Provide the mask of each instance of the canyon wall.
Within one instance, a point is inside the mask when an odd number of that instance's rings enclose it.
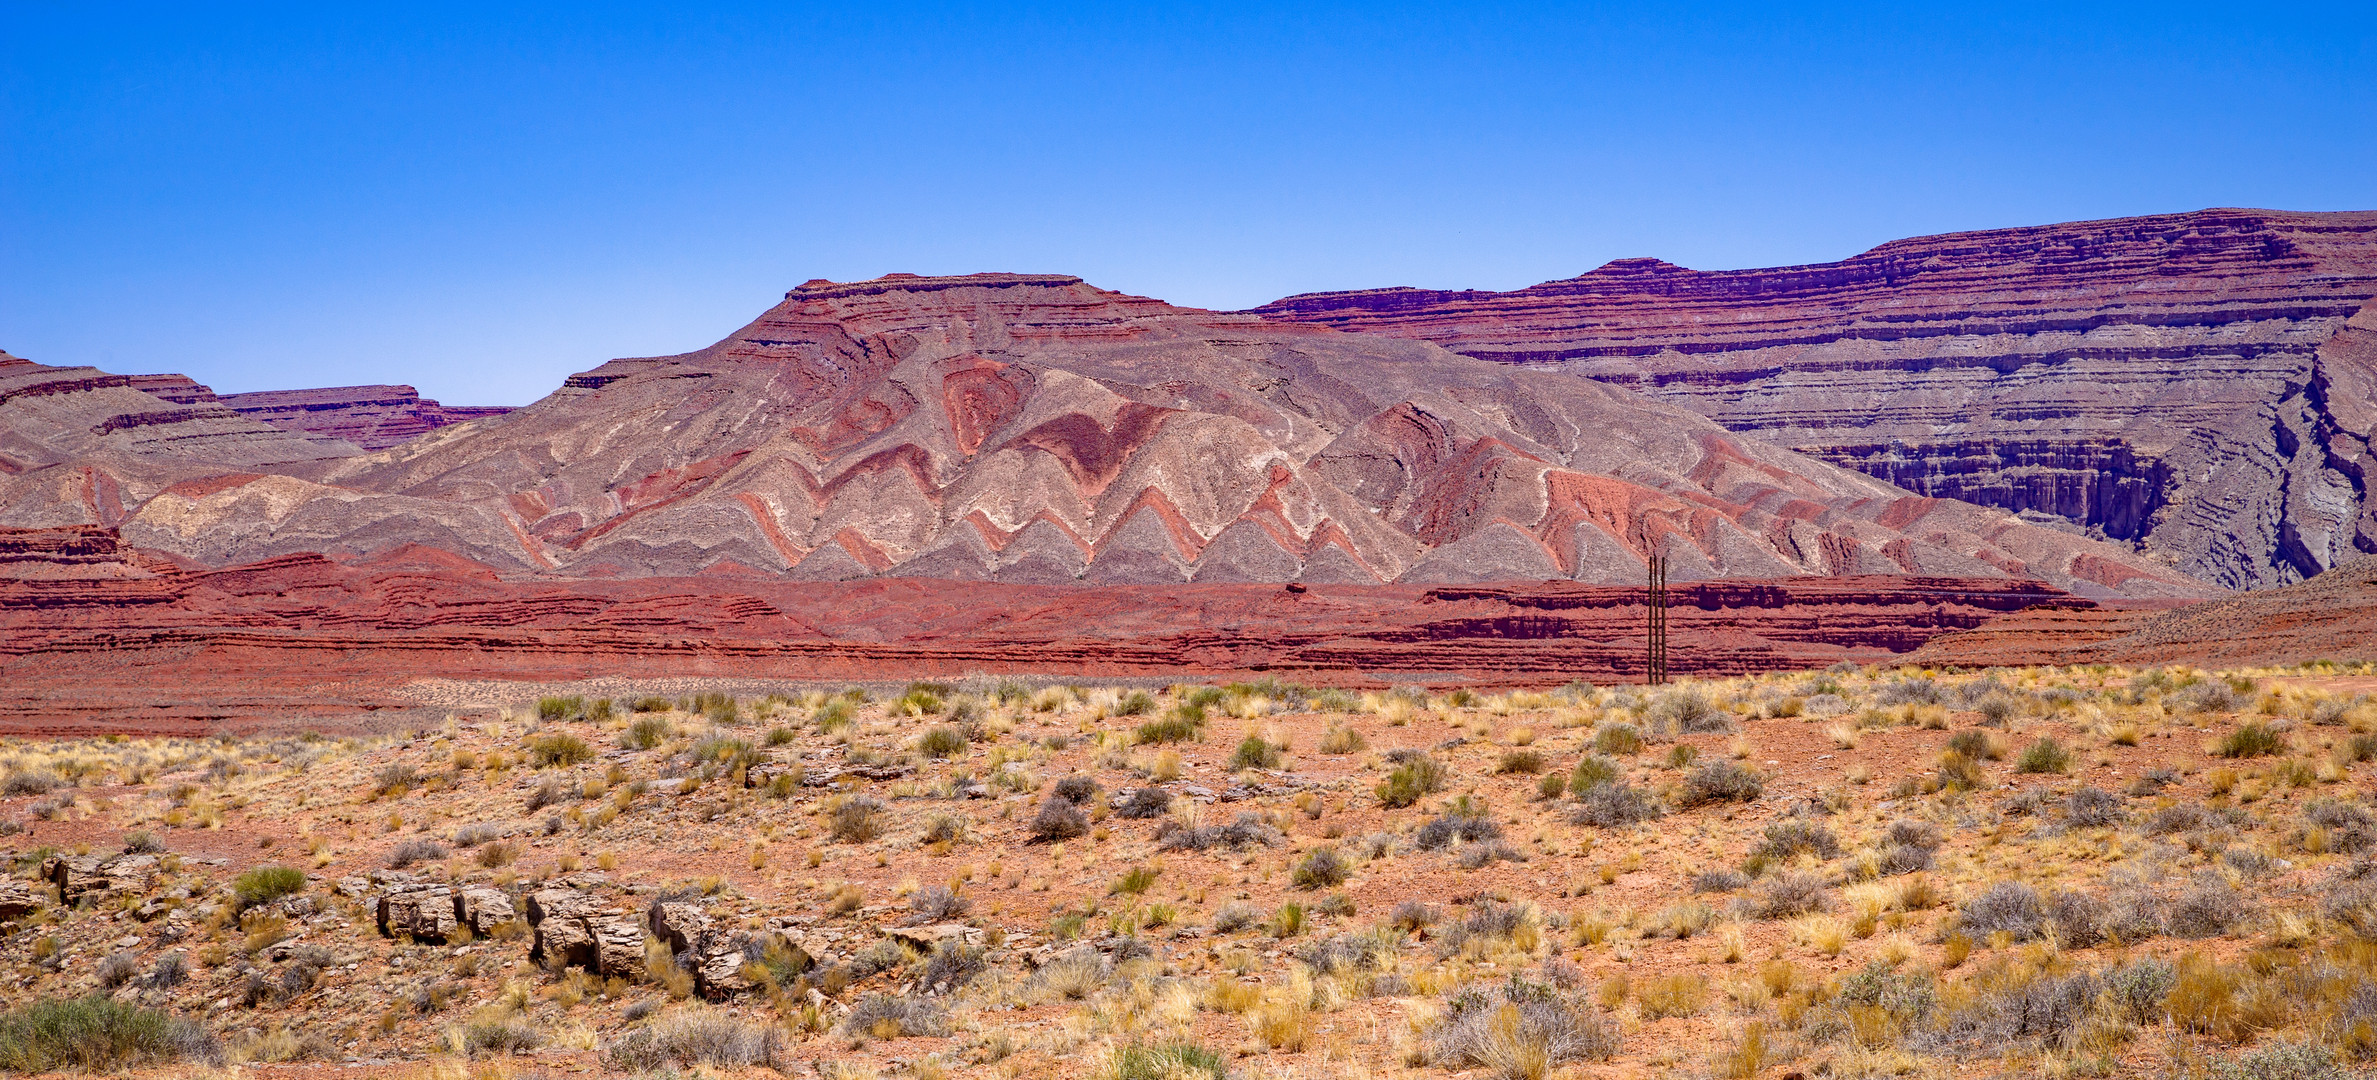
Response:
[[[1620,259],[1582,276],[1508,292],[1400,288],[1293,296],[1253,310],[1265,317],[1431,341],[1466,355],[1588,377],[1686,407],[1737,431],[1928,494],[1982,503],[2131,544],[2194,577],[2239,589],[2295,582],[2377,547],[2377,508],[2366,487],[2377,392],[2377,213],[2205,212],[1953,234],[1896,241],[1837,263],[1741,271],[1696,272],[1651,259]]]

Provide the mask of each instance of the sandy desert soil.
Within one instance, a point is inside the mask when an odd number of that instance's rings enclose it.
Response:
[[[2366,664],[2208,673],[2185,669],[2033,668],[1982,673],[1849,666],[1639,689],[1354,694],[1271,684],[1151,687],[971,681],[778,692],[699,681],[422,684],[453,718],[385,738],[15,740],[0,745],[0,848],[8,853],[0,1056],[20,1052],[31,1009],[89,995],[184,1018],[187,1056],[143,1066],[155,1075],[472,1076],[782,1072],[839,1077],[1331,1077],[2168,1075],[2321,1060],[2355,1064],[2377,1050],[2376,820],[2366,808],[2377,746],[2377,671]]]

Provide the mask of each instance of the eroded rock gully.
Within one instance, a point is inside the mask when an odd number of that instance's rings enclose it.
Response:
[[[2377,511],[2365,484],[2377,382],[2377,213],[2203,212],[1942,235],[1896,241],[1834,264],[1701,273],[1651,259],[1620,259],[1582,276],[1508,292],[1389,289],[1293,296],[1254,310],[1262,316],[1428,340],[1471,356],[1578,373],[1689,408],[1729,428],[1926,493],[2051,514],[2118,540],[2136,540],[2186,573],[2233,588],[2287,584],[2377,547]]]

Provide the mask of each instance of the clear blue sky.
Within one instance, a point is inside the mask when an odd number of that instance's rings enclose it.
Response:
[[[1073,272],[1106,287],[1224,309],[1309,290],[1385,285],[1516,287],[1642,254],[1709,269],[1829,260],[1908,234],[2236,205],[2299,209],[2377,209],[2377,7],[2000,5],[1965,14],[1754,4],[1663,7],[1045,8],[860,3],[820,10],[578,6],[491,14],[485,5],[101,5],[0,2],[0,348],[50,363],[186,372],[223,390],[407,381],[450,403],[525,403],[607,357],[684,351],[723,337],[805,278],[1006,270]]]

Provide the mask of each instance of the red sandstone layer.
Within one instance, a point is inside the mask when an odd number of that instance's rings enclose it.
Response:
[[[1644,590],[1553,581],[1447,587],[1265,584],[1079,587],[895,579],[801,584],[759,575],[518,582],[453,556],[418,548],[351,565],[308,554],[207,571],[116,546],[104,529],[0,533],[0,732],[183,731],[268,723],[352,724],[360,712],[422,722],[403,686],[420,677],[562,680],[599,676],[717,676],[838,681],[984,673],[1032,673],[1074,678],[1272,674],[1310,683],[1360,686],[1412,681],[1492,686],[1641,678]],[[2037,604],[2092,605],[2034,582],[1879,575],[1696,583],[1671,588],[1670,669],[1679,674],[1715,674],[1888,659],[1939,635]]]

